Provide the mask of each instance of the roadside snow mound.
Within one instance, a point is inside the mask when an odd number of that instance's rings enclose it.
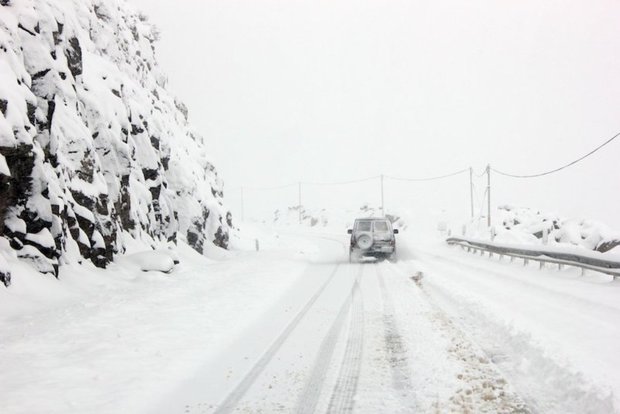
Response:
[[[157,29],[123,0],[2,0],[0,4],[0,217],[0,238],[6,239],[20,258],[31,263],[40,271],[58,274],[58,265],[87,259],[104,268],[117,253],[123,253],[129,237],[153,248],[181,236],[200,253],[209,244],[227,248],[231,217],[223,205],[222,183],[209,159],[203,140],[189,125],[187,108],[166,91],[166,79],[156,63],[154,45],[159,35]],[[0,279],[6,284],[8,269],[0,258]]]
[[[496,233],[495,242],[514,244],[525,244],[540,245],[580,247],[591,251],[620,253],[620,233],[597,221],[577,219],[566,219],[553,214],[544,213],[532,209],[509,206],[502,206],[497,209],[495,220],[495,227]],[[488,237],[488,230],[475,226],[468,226],[467,237],[484,238]]]
[[[161,249],[163,250],[147,251],[125,256],[117,260],[118,264],[125,265],[129,268],[136,267],[143,271],[157,271],[165,273],[170,273],[173,271],[175,264],[175,257],[177,257],[173,252]],[[176,261],[178,264],[178,259]]]

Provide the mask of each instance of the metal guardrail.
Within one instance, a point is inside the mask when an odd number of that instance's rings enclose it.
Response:
[[[458,245],[470,251],[488,252],[490,256],[496,254],[513,258],[519,258],[524,260],[524,265],[528,264],[530,260],[536,261],[540,263],[541,267],[546,263],[556,264],[561,268],[564,266],[570,266],[580,268],[584,271],[591,270],[613,276],[614,280],[620,277],[620,262],[581,255],[574,253],[564,253],[542,248],[533,249],[524,247],[517,248],[513,247],[500,246],[493,244],[468,240],[463,238],[451,237],[445,240],[449,245]]]

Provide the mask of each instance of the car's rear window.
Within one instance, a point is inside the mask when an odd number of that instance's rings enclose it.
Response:
[[[374,224],[374,230],[378,232],[385,232],[389,231],[388,223],[384,221],[375,221]]]
[[[356,230],[359,231],[371,231],[371,221],[365,220],[367,221],[358,221],[356,225]]]

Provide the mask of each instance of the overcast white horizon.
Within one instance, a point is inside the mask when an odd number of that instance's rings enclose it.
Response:
[[[487,0],[461,1],[313,1],[183,0],[183,5],[167,0],[129,0],[162,30],[157,47],[158,58],[169,79],[169,90],[188,105],[191,122],[204,137],[226,186],[230,208],[239,216],[238,186],[267,187],[301,181],[341,181],[385,174],[403,177],[424,177],[444,174],[472,166],[478,174],[489,164],[510,173],[527,174],[553,169],[582,155],[620,131],[620,24],[620,3],[611,1],[582,2],[574,4],[558,1],[499,2]],[[574,167],[544,178],[521,180],[493,176],[493,205],[513,204],[569,216],[600,220],[620,230],[618,211],[620,174],[615,161],[620,153],[620,142],[616,142]],[[446,209],[464,219],[469,213],[468,174],[431,184],[387,184],[386,207],[422,205],[422,215],[433,209]],[[362,194],[369,188],[305,189],[305,199],[310,207],[378,202],[378,182],[370,194]],[[297,202],[297,187],[278,194],[246,192],[246,212],[251,216]],[[478,197],[482,197],[484,181],[477,180]]]

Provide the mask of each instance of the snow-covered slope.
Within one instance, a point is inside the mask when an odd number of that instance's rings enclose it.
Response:
[[[35,265],[39,271],[58,274],[58,266],[64,263],[88,259],[103,268],[134,239],[152,247],[182,238],[200,252],[208,242],[226,248],[231,217],[222,204],[222,184],[208,156],[203,139],[188,125],[188,109],[166,90],[166,79],[156,63],[154,44],[158,38],[158,30],[122,0],[0,0],[0,196],[0,281],[8,285],[10,278],[8,263],[18,257]]]

